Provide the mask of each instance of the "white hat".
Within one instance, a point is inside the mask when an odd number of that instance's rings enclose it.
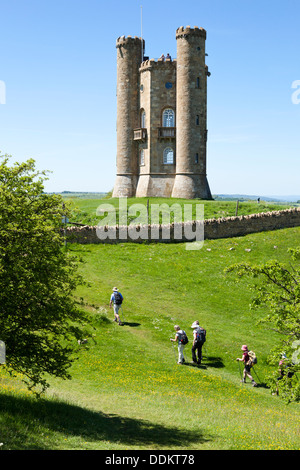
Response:
[[[118,289],[119,288],[115,287],[114,286],[113,291],[118,291]]]
[[[191,328],[195,328],[199,327],[199,321],[195,321],[191,326]]]

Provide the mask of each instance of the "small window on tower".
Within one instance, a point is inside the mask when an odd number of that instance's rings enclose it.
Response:
[[[163,157],[163,163],[166,164],[173,164],[174,162],[174,152],[172,148],[168,147],[164,150]]]
[[[146,114],[144,110],[142,110],[141,113],[141,128],[146,128]]]
[[[200,86],[200,77],[197,77],[196,82],[196,88],[198,88],[199,90]]]
[[[140,152],[140,166],[144,166],[145,164],[145,162],[144,149],[141,149]]]
[[[199,162],[199,156],[197,152],[195,155],[195,163],[198,164]]]
[[[200,122],[200,120],[199,115],[196,115],[196,125],[198,126]]]

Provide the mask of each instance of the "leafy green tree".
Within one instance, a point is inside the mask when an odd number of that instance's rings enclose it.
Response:
[[[65,249],[62,236],[62,217],[69,214],[63,207],[63,200],[59,195],[45,195],[43,182],[46,178],[46,172],[37,171],[33,160],[8,166],[10,157],[1,155],[0,174],[0,338],[6,345],[6,367],[23,375],[28,387],[36,391],[43,391],[48,387],[47,374],[66,379],[70,377],[68,370],[75,358],[75,351],[78,346],[76,339],[82,338],[84,333],[83,329],[84,315],[74,298],[73,293],[82,280],[78,273],[78,260]]]
[[[289,401],[300,401],[300,385],[298,379],[297,373],[300,369],[300,268],[299,264],[300,256],[300,248],[288,250],[294,263],[287,266],[277,261],[270,261],[261,266],[256,266],[244,263],[240,263],[228,268],[227,272],[236,272],[239,278],[249,276],[253,278],[254,282],[250,284],[250,288],[254,290],[255,296],[250,307],[262,309],[266,314],[257,322],[278,333],[278,343],[272,350],[269,357],[269,363],[278,366],[280,360],[284,361],[281,367],[283,371],[283,377],[278,381],[279,374],[277,370],[268,377],[268,382],[273,392],[279,389],[279,394]]]

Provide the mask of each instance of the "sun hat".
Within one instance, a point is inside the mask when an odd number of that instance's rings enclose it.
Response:
[[[245,351],[249,350],[248,349],[247,345],[243,345],[241,349],[241,350]]]
[[[199,327],[199,323],[200,322],[196,321],[191,325],[191,328],[195,328]]]
[[[115,287],[114,286],[113,291],[118,291],[118,289],[119,288]]]

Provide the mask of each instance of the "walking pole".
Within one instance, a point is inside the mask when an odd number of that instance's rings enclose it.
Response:
[[[172,341],[174,355],[176,363],[177,363],[176,352],[175,351],[174,342]]]
[[[185,348],[183,348],[182,353],[184,361],[185,362],[187,362],[187,355],[185,359],[184,352]]]
[[[201,350],[201,354],[202,358],[201,358],[202,360],[203,356],[207,357],[206,348],[206,342],[204,342]]]
[[[255,368],[254,370],[254,366],[252,366],[252,368],[260,384],[261,384],[261,381],[257,374]]]
[[[244,382],[243,381],[241,369],[240,365],[240,361],[236,361],[238,362],[239,370],[241,381],[242,385]]]
[[[123,323],[125,323],[125,319],[122,306],[120,306],[120,308],[122,312]]]
[[[206,340],[203,344],[201,351],[201,360],[203,359],[203,355],[204,356],[208,359],[207,349],[206,348],[207,342]],[[204,349],[204,354],[203,352]]]

